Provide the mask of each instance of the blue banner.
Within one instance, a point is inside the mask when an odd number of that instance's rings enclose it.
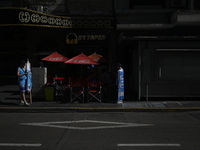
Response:
[[[124,71],[121,67],[118,71],[118,101],[120,101],[124,99]]]
[[[28,60],[27,59],[26,68],[26,72],[28,73],[27,76],[26,89],[26,91],[30,92],[32,89],[32,76],[30,64]]]

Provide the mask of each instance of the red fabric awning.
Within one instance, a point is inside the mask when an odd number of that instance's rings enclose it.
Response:
[[[46,61],[57,62],[64,62],[70,59],[56,52],[55,52],[50,55],[42,59],[42,60]]]
[[[96,62],[87,56],[83,54],[80,54],[76,56],[64,62],[64,63],[73,64],[77,64],[92,65],[100,65],[98,64],[100,63]]]
[[[102,63],[106,63],[107,61],[103,56],[96,53],[94,53],[88,56],[88,57],[97,62]]]

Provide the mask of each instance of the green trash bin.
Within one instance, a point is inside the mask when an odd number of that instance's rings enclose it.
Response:
[[[54,101],[55,93],[55,88],[53,87],[46,87],[45,90],[45,95],[46,101]]]

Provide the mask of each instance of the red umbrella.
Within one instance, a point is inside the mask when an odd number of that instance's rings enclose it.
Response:
[[[97,62],[102,63],[108,62],[107,61],[103,56],[98,54],[95,52],[94,53],[88,56],[90,58]]]
[[[66,57],[56,52],[53,53],[46,57],[41,60],[47,61],[54,62],[64,62],[68,60],[69,58]],[[55,72],[57,72],[56,69],[56,65],[55,68]],[[57,74],[55,73],[56,78],[57,76]]]
[[[77,64],[92,65],[100,65],[98,64],[100,63],[96,62],[87,56],[83,54],[80,54],[76,56],[64,62],[64,63],[73,64]]]
[[[82,77],[82,65],[100,65],[98,64],[100,63],[96,62],[87,56],[83,54],[80,54],[76,56],[64,62],[64,63],[69,64],[81,64],[81,79]]]
[[[64,62],[68,60],[69,58],[66,57],[56,52],[55,52],[50,55],[42,59],[42,60],[54,62]]]

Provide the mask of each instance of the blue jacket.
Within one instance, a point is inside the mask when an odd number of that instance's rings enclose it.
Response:
[[[20,85],[26,85],[26,81],[27,79],[26,75],[22,75],[24,76],[18,77],[19,86]],[[24,68],[18,67],[18,68],[20,71],[20,75],[25,73],[25,72]]]

